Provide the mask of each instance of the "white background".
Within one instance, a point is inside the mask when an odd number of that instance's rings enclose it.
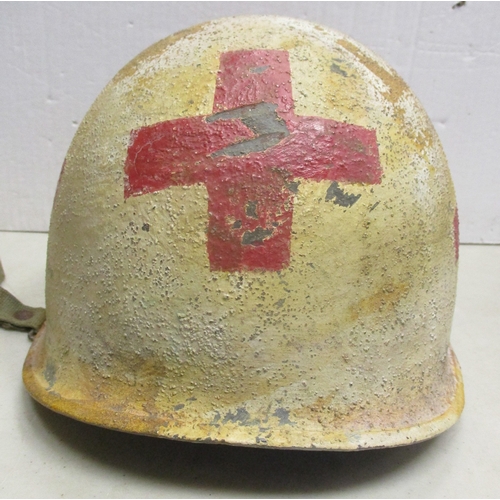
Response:
[[[132,58],[157,40],[198,23],[219,17],[241,14],[275,14],[306,19],[346,33],[379,54],[400,73],[423,103],[441,137],[456,186],[461,226],[461,243],[500,243],[500,167],[500,3],[468,2],[464,6],[453,9],[454,2],[214,2],[8,3],[0,3],[0,230],[47,231],[54,192],[61,165],[74,133],[87,110],[107,82]]]

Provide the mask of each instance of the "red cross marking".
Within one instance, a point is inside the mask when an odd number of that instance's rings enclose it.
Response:
[[[265,270],[276,271],[289,266],[293,203],[298,178],[363,183],[380,183],[381,172],[375,131],[354,125],[317,117],[295,115],[292,95],[290,66],[287,52],[276,50],[254,50],[222,53],[217,78],[212,115],[170,120],[132,131],[125,167],[125,198],[159,191],[169,187],[205,183],[208,193],[208,225],[207,248],[211,271]]]

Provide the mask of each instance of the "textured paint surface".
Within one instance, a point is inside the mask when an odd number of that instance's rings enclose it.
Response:
[[[203,183],[207,186],[209,221],[207,246],[212,270],[231,271],[248,269],[279,270],[289,265],[294,191],[288,187],[298,178],[366,183],[379,183],[381,174],[375,132],[358,126],[315,117],[298,117],[294,113],[288,52],[255,50],[223,53],[218,76],[212,115],[208,117],[183,118],[146,127],[133,132],[126,162],[125,196],[140,195],[173,186]]]
[[[102,92],[82,123],[68,152],[52,216],[47,265],[47,323],[45,332],[36,339],[26,363],[24,379],[32,394],[49,407],[84,421],[108,427],[176,439],[287,448],[353,449],[399,445],[426,439],[448,428],[459,416],[463,403],[461,375],[449,343],[457,274],[454,221],[456,201],[444,154],[431,122],[410,90],[382,60],[342,35],[302,21],[270,17],[216,20],[156,44],[125,67]],[[124,166],[139,135],[187,123],[203,127],[203,137],[222,137],[240,130],[243,155],[234,146],[234,134],[211,149],[193,139],[192,149],[203,148],[202,161],[208,168],[244,161],[279,149],[310,121],[329,130],[316,144],[304,143],[302,154],[311,146],[320,173],[330,159],[322,141],[336,136],[335,129],[357,131],[368,145],[376,136],[379,165],[355,175],[317,178],[306,167],[307,154],[285,166],[288,175],[284,198],[294,200],[288,265],[273,273],[261,269],[216,270],[210,260],[211,214],[239,213],[241,248],[267,239],[272,226],[259,222],[261,197],[242,195],[231,209],[213,210],[215,185],[189,157],[174,183],[163,162],[153,163],[143,187],[124,184]],[[275,54],[288,53],[292,93],[278,90],[284,101],[273,102],[275,89],[260,103],[253,94],[246,101],[222,92],[230,71],[223,58],[245,53]],[[263,78],[273,61],[256,61],[247,77],[253,82]],[[289,134],[273,116],[279,112]],[[352,143],[343,153],[351,159]],[[242,79],[235,69],[234,86]],[[166,134],[178,141],[187,136]],[[156,150],[173,151],[170,145]]]

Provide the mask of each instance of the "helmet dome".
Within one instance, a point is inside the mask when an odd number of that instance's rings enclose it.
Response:
[[[176,439],[256,446],[347,450],[401,445],[428,439],[454,424],[464,404],[460,370],[449,343],[457,274],[457,224],[455,195],[443,150],[432,124],[413,93],[392,69],[367,49],[340,33],[300,20],[257,16],[220,19],[161,40],[124,67],[101,93],[83,120],[67,153],[55,199],[49,234],[46,289],[47,319],[45,328],[35,339],[23,369],[26,387],[38,401],[58,412],[89,423],[123,431]]]

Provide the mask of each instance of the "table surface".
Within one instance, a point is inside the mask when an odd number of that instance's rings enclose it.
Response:
[[[126,497],[342,497],[399,498],[430,497],[500,497],[500,320],[500,246],[461,245],[460,250],[459,285],[451,342],[462,366],[467,404],[459,422],[447,432],[427,442],[400,448],[347,453],[253,449],[216,445],[185,443],[131,435],[90,426],[56,414],[33,401],[22,385],[21,368],[30,344],[26,335],[0,329],[0,497]],[[28,305],[40,306],[44,305],[44,276],[47,234],[0,232],[0,255],[6,276],[3,286]]]

